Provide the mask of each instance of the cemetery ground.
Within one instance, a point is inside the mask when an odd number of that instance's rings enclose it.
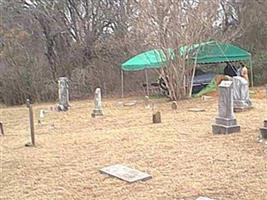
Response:
[[[103,99],[103,117],[91,118],[93,100],[71,102],[72,108],[67,112],[47,112],[42,122],[38,124],[39,113],[41,109],[48,109],[56,103],[34,104],[35,119],[36,147],[24,147],[25,143],[30,141],[28,110],[25,106],[0,108],[0,120],[4,121],[5,136],[0,136],[1,150],[1,160],[0,199],[6,200],[13,199],[41,200],[60,199],[64,200],[79,199],[142,199],[153,200],[178,199],[193,200],[200,196],[205,196],[216,199],[230,200],[237,199],[256,200],[267,199],[267,148],[263,145],[256,142],[260,127],[262,127],[266,111],[266,99],[257,94],[252,98],[254,109],[236,114],[237,121],[241,128],[241,132],[228,135],[212,135],[211,126],[217,114],[217,97],[205,101],[201,99],[186,100],[178,102],[178,109],[175,111],[171,109],[171,103],[163,99],[153,100],[160,111],[162,116],[162,124],[152,124],[152,111],[144,108],[143,100],[139,98],[136,105],[131,107],[124,107],[117,104],[120,100],[126,102],[133,99]],[[149,180],[130,184],[104,174],[99,173],[99,169],[114,164],[122,164],[149,173],[153,178]],[[204,108],[206,112],[188,112],[192,108]]]

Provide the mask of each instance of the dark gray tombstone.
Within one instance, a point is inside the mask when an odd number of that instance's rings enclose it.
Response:
[[[3,124],[0,120],[0,135],[3,135],[4,137],[4,131]]]
[[[237,77],[233,77],[233,93],[234,107],[234,111],[238,112],[239,111],[243,111],[252,108],[252,104],[250,100],[249,93],[249,84],[247,80],[239,76],[235,76]]]
[[[267,120],[265,120],[264,123],[264,127],[260,129],[261,133],[262,140],[263,139],[267,141]]]
[[[57,106],[59,111],[66,111],[68,110],[70,106],[69,101],[69,83],[68,78],[64,77],[60,77],[58,83],[59,102],[58,106]]]
[[[262,143],[263,143],[267,145],[267,120],[264,120],[264,124],[263,128],[260,128],[260,135],[258,139],[259,142]],[[266,101],[267,99],[267,84],[265,85],[266,95]]]
[[[91,115],[93,117],[99,116],[103,116],[102,105],[101,94],[101,90],[102,89],[98,88],[95,90],[94,105],[95,106]]]
[[[213,125],[212,126],[212,130],[213,134],[228,134],[236,132],[240,132],[240,127],[237,123],[236,119],[234,115],[233,104],[233,85],[232,81],[222,81],[220,85],[219,86],[219,101],[218,105],[219,113],[215,120],[215,124]]]
[[[155,123],[161,123],[161,113],[158,111],[152,115],[152,122]]]

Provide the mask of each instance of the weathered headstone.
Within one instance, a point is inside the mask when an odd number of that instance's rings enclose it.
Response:
[[[177,110],[178,108],[177,102],[175,101],[173,101],[171,105],[172,110]]]
[[[4,131],[3,124],[4,123],[0,122],[0,135],[4,135]]]
[[[44,119],[46,111],[42,109],[41,111],[40,109],[39,120],[38,118],[38,123],[41,124],[43,119]]]
[[[154,123],[161,123],[161,113],[158,111],[154,113],[152,117],[153,124]]]
[[[267,120],[265,120],[264,123],[264,127],[262,128],[260,128],[260,134],[258,138],[258,142],[263,144],[267,145]]]
[[[263,128],[260,128],[260,134],[258,138],[258,141],[261,143],[263,143],[267,145],[267,120],[264,120],[264,124]],[[265,85],[266,95],[266,100],[267,98],[267,84]]]
[[[125,181],[129,182],[127,183],[132,183],[138,181],[142,181],[147,180],[152,178],[152,176],[146,173],[138,171],[139,170],[132,169],[128,167],[118,164],[117,165],[113,165],[108,167],[106,167],[100,170],[101,173],[105,173],[111,176],[113,176]]]
[[[233,85],[232,81],[222,81],[220,85],[219,86],[219,101],[218,105],[219,113],[215,120],[216,124],[212,125],[212,130],[214,134],[227,134],[236,132],[240,132],[240,127],[237,123],[236,119],[234,115],[233,106]]]
[[[95,90],[94,105],[95,106],[91,115],[93,117],[99,116],[103,116],[102,106],[101,97],[101,90],[102,89],[98,88]]]
[[[146,109],[150,109],[151,105],[150,107],[150,101],[149,96],[145,96],[144,102],[145,106]]]
[[[238,112],[239,111],[247,110],[247,109],[251,108],[252,104],[250,100],[249,93],[249,84],[247,80],[239,76],[235,76],[234,78],[233,76],[233,93],[234,107],[234,111]]]
[[[65,77],[60,77],[58,82],[58,86],[59,100],[58,106],[57,106],[59,111],[66,111],[68,110],[70,106],[69,101],[69,82],[67,78]]]

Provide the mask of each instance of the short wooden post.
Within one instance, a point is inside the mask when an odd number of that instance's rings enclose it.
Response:
[[[1,135],[3,135],[4,137],[4,133],[3,124],[4,123],[0,122],[0,131]]]
[[[27,99],[27,106],[29,109],[29,116],[30,124],[31,140],[31,144],[26,144],[26,146],[35,146],[35,141],[34,126],[34,122],[33,111],[32,106],[29,99]]]

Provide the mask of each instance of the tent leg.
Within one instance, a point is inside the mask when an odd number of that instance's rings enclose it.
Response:
[[[145,69],[145,73],[146,83],[146,91],[148,96],[149,96],[149,92],[148,79],[147,69]]]
[[[194,78],[196,69],[196,60],[194,64],[193,73],[191,79],[190,88],[189,95],[190,99],[192,97],[193,85]]]
[[[249,61],[250,68],[251,72],[250,70],[251,74],[251,87],[254,87],[254,76],[253,71],[251,57]]]
[[[121,70],[121,97],[124,98],[124,77],[123,70]]]

